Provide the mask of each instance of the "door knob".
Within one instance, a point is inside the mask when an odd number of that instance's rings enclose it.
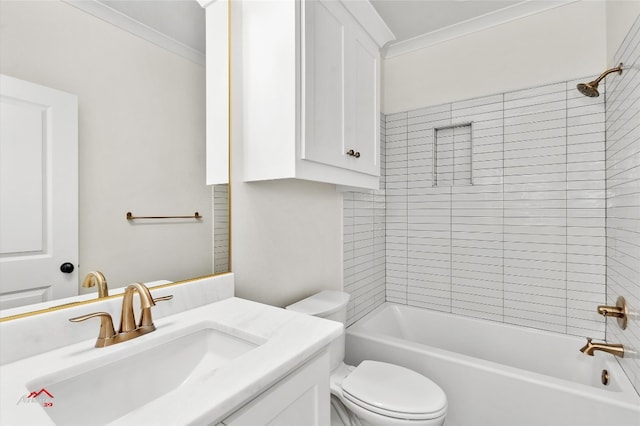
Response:
[[[74,270],[75,269],[73,264],[69,262],[64,262],[60,267],[60,271],[64,273],[72,273]]]

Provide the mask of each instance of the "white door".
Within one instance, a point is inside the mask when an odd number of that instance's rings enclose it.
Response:
[[[78,177],[78,143],[77,96],[0,74],[0,310],[69,296],[78,295]]]

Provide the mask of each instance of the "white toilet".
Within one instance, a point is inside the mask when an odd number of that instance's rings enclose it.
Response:
[[[344,363],[345,349],[345,335],[331,345],[331,375],[330,384],[333,408],[344,417],[344,406],[351,412],[347,415],[358,417],[356,422],[344,421],[347,426],[359,422],[364,426],[443,426],[447,410],[447,399],[443,389],[426,377],[409,369],[389,363],[365,360],[357,367],[349,366]],[[350,296],[346,293],[337,291],[324,291],[286,307],[285,309],[346,323],[346,307]]]

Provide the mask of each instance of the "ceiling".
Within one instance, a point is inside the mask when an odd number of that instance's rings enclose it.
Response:
[[[396,37],[395,43],[429,33],[512,6],[523,1],[515,1],[499,0],[495,1],[473,0],[372,0],[370,1]]]
[[[153,29],[162,34],[203,54],[205,53],[205,15],[204,10],[196,0],[95,0]]]
[[[396,36],[396,43],[422,35],[507,8],[526,1],[491,0],[371,0],[374,7]],[[194,0],[96,0],[99,2],[203,54],[205,49],[205,26],[204,9]]]

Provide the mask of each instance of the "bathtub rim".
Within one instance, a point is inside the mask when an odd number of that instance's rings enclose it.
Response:
[[[633,386],[629,378],[616,360],[608,360],[607,364],[611,363],[616,368],[615,375],[623,378],[619,382],[620,390],[604,389],[565,379],[499,363],[404,339],[380,333],[376,333],[369,329],[364,329],[366,320],[378,315],[383,311],[389,309],[426,311],[427,313],[442,317],[453,316],[466,321],[473,322],[488,323],[492,326],[503,327],[545,335],[549,334],[579,340],[577,336],[492,321],[479,318],[467,317],[461,315],[391,302],[385,302],[346,328],[346,340],[350,335],[407,350],[423,352],[438,359],[455,362],[468,367],[478,368],[489,373],[497,374],[562,391],[567,391],[583,397],[596,400],[636,411],[640,414],[640,395]]]

